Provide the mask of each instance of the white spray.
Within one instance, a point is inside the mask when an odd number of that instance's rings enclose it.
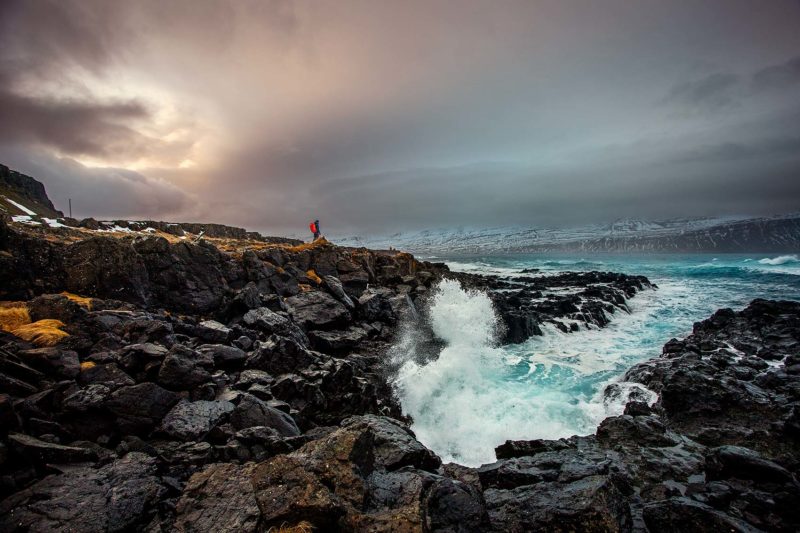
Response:
[[[609,414],[603,406],[601,394],[590,403],[578,399],[575,392],[561,388],[538,385],[530,381],[530,372],[519,375],[519,347],[513,350],[494,347],[498,319],[491,301],[485,293],[464,290],[457,281],[444,280],[437,287],[430,306],[430,322],[435,335],[447,344],[436,359],[423,364],[418,362],[413,328],[407,329],[404,339],[395,347],[394,360],[399,368],[394,383],[404,411],[414,419],[413,428],[421,442],[439,454],[444,460],[474,466],[494,461],[494,448],[508,439],[557,438],[593,431],[599,421]]]

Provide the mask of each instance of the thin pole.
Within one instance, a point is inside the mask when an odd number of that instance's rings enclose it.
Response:
[[[71,199],[72,198],[68,199],[69,205],[69,217],[72,218],[72,210],[71,203]]]

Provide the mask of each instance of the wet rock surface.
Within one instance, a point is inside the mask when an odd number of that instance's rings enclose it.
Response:
[[[501,277],[449,272],[446,276],[460,281],[465,287],[483,290],[488,293],[505,326],[502,338],[502,343],[520,343],[533,336],[543,334],[541,327],[545,324],[552,324],[564,333],[592,327],[605,327],[615,313],[630,312],[626,301],[642,290],[657,288],[646,277],[607,272],[569,272],[552,275],[545,275],[528,271],[512,277]]]
[[[229,255],[204,242],[171,244],[161,237],[139,239],[96,237],[73,243],[43,240],[7,227],[3,221],[5,262],[0,267],[2,299],[22,299],[33,319],[60,319],[69,335],[55,346],[38,347],[5,332],[0,333],[0,489],[2,530],[172,531],[257,530],[270,521],[257,505],[252,480],[255,467],[275,456],[283,457],[333,432],[348,417],[369,414],[401,417],[382,368],[382,356],[391,341],[397,317],[388,301],[402,292],[401,281],[421,275],[415,286],[431,287],[442,268],[414,260],[410,255],[338,248],[328,244],[297,250],[285,247]],[[393,467],[418,464],[431,470],[439,461],[395,421],[362,439],[385,440],[371,446],[371,453]],[[91,298],[77,301],[53,292],[66,289]],[[380,293],[369,292],[364,307],[358,301],[370,282]],[[402,445],[391,445],[393,430],[405,439]],[[308,274],[319,272],[318,283]]]
[[[723,310],[695,325],[692,336],[666,343],[662,357],[634,366],[624,379],[644,384],[661,395],[652,407],[631,400],[625,414],[602,421],[596,435],[553,441],[510,441],[497,448],[498,462],[478,469],[493,531],[553,530],[558,531],[796,531],[800,526],[800,485],[797,478],[800,465],[800,441],[794,427],[800,382],[790,373],[800,341],[800,303],[756,300],[742,311]]]
[[[497,448],[498,461],[478,468],[447,465],[415,439],[387,382],[385,355],[401,320],[422,317],[437,280],[447,276],[489,292],[507,328],[505,342],[518,342],[549,324],[564,330],[603,326],[640,291],[653,287],[645,278],[593,272],[544,276],[531,271],[506,279],[450,273],[444,265],[416,261],[409,254],[321,246],[304,248],[275,247],[228,254],[206,243],[169,244],[165,239],[102,239],[77,246],[33,238],[3,225],[2,298],[25,300],[33,316],[62,320],[69,335],[53,347],[38,347],[6,332],[0,333],[0,531],[261,531],[307,521],[319,531],[796,531],[800,526],[800,356],[800,303],[756,301],[740,312],[723,310],[695,326],[692,336],[666,343],[662,356],[634,367],[624,377],[660,394],[653,406],[632,395],[623,415],[606,419],[594,435],[551,441],[510,441]],[[83,304],[57,294],[70,284],[92,300]],[[620,394],[612,384],[606,394]]]

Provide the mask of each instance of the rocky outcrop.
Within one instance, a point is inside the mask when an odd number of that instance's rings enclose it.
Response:
[[[73,293],[105,299],[118,299],[148,308],[160,308],[196,315],[210,315],[228,321],[231,312],[242,310],[242,306],[259,305],[247,299],[249,294],[257,300],[263,296],[295,296],[313,300],[331,298],[335,304],[325,303],[329,307],[344,305],[348,312],[356,310],[347,290],[356,298],[361,295],[359,282],[384,283],[383,271],[373,265],[386,264],[383,268],[408,274],[413,270],[428,271],[427,286],[432,282],[434,265],[423,265],[407,255],[345,249],[326,244],[298,250],[280,246],[241,253],[225,253],[208,241],[171,243],[158,236],[127,238],[96,236],[76,241],[49,239],[8,227],[5,221],[0,221],[7,254],[0,254],[0,298],[12,300],[29,299],[38,294],[67,290]],[[328,277],[327,281],[307,296],[299,295],[301,283],[309,283],[305,273],[310,269]],[[250,282],[255,286],[250,293],[241,293]],[[333,324],[341,323],[340,314],[333,317]],[[307,306],[298,300],[298,308]]]
[[[258,241],[275,244],[283,244],[291,246],[302,244],[301,240],[288,238],[263,236],[256,232],[250,232],[243,228],[211,223],[168,222],[149,220],[107,220],[99,221],[92,218],[87,218],[80,221],[69,219],[65,221],[68,225],[93,230],[113,228],[138,232],[153,232],[157,231],[180,237],[190,235],[196,237],[200,236],[210,238]]]
[[[499,462],[476,469],[483,490],[493,531],[553,530],[642,531],[796,531],[800,525],[800,483],[800,440],[796,431],[796,411],[799,399],[795,354],[800,342],[800,303],[756,301],[739,313],[723,309],[707,320],[696,324],[692,336],[666,343],[662,357],[637,365],[624,378],[641,383],[660,393],[659,399],[652,407],[638,402],[629,402],[624,415],[605,419],[595,435],[555,441],[508,442],[496,450]]]
[[[800,306],[797,302],[779,302],[755,300],[746,309],[737,313],[729,309],[720,310],[707,320],[695,324],[693,334],[682,341],[674,339],[665,345],[662,358],[637,365],[627,372],[625,379],[643,384],[660,395],[659,405],[672,428],[707,446],[737,445],[752,448],[772,460],[790,457],[800,460],[797,425],[800,402],[800,371],[798,318]]]
[[[657,288],[646,277],[607,272],[569,272],[552,275],[530,275],[539,273],[529,270],[513,277],[488,276],[451,272],[444,275],[459,280],[463,286],[488,292],[504,325],[501,343],[520,343],[533,336],[543,334],[541,326],[547,322],[565,333],[589,327],[603,327],[610,323],[612,315],[619,312],[630,312],[626,301],[642,290]]]
[[[17,200],[22,200],[36,211],[39,215],[55,217],[62,217],[64,214],[57,210],[47,195],[43,184],[34,178],[10,169],[6,166],[0,164],[0,190],[8,194],[12,194]]]
[[[394,314],[360,312],[358,284],[341,282],[338,272],[379,284],[376,264],[410,275],[412,271],[429,274],[419,280],[420,293],[434,282],[439,272],[406,256],[342,249],[328,244],[297,250],[281,247],[242,254],[226,253],[206,242],[172,244],[159,237],[141,239],[94,237],[75,242],[42,239],[4,226],[3,298],[25,299],[31,319],[61,319],[69,335],[57,346],[40,347],[0,332],[0,420],[0,492],[4,530],[82,530],[81,515],[67,508],[65,489],[86,498],[94,517],[85,530],[141,530],[147,527],[186,530],[208,530],[203,527],[255,527],[263,521],[261,512],[243,500],[239,508],[244,516],[231,517],[232,508],[213,498],[223,474],[190,483],[192,475],[216,463],[234,479],[249,480],[245,464],[289,453],[325,435],[346,418],[370,413],[401,416],[381,369],[381,356],[392,337]],[[98,512],[99,501],[113,497],[118,472],[130,470],[133,495],[119,489],[134,516],[122,516],[111,505]],[[385,300],[398,295],[397,283],[381,282]],[[65,290],[94,298],[76,300],[46,291]],[[326,273],[318,285],[305,273],[315,269]],[[208,506],[201,520],[196,513]]]
[[[54,346],[40,347],[0,331],[0,528],[4,531],[261,531],[305,522],[320,531],[722,531],[796,531],[800,526],[800,387],[800,303],[755,301],[743,311],[722,310],[695,326],[692,336],[668,342],[661,357],[633,367],[624,378],[659,393],[653,406],[632,395],[623,415],[604,420],[594,435],[551,441],[510,441],[497,448],[497,461],[475,469],[442,462],[414,438],[387,384],[385,354],[401,319],[425,321],[425,304],[443,275],[489,292],[509,330],[505,342],[514,342],[548,324],[563,330],[603,326],[640,291],[653,287],[645,278],[593,272],[545,276],[535,272],[521,273],[510,280],[449,273],[445,266],[417,261],[406,254],[340,248],[326,244],[301,248],[267,247],[240,253],[225,252],[207,243],[170,243],[162,239],[92,239],[71,243],[38,240],[12,229],[6,231],[6,248],[0,255],[5,296],[25,299],[32,319],[59,318],[70,335]],[[87,300],[52,293],[66,288],[80,289]],[[620,385],[610,385],[607,395],[620,394]]]
[[[82,466],[54,473],[6,499],[0,503],[0,528],[4,531],[79,531],[91,532],[126,531],[141,528],[155,514],[159,503],[170,490],[157,475],[156,460],[142,453],[133,452],[102,467]]]

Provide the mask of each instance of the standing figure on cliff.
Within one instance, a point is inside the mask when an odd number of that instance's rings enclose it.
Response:
[[[320,236],[320,231],[319,220],[315,220],[314,222],[311,222],[309,227],[311,231],[313,234],[313,240],[316,241]]]

